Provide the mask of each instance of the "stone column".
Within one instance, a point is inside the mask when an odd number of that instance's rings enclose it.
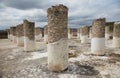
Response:
[[[88,37],[89,33],[88,26],[83,26],[85,27],[82,27],[80,31],[81,35],[81,43],[88,43]]]
[[[72,35],[71,37],[71,30],[72,29],[68,28],[68,39],[71,39]]]
[[[68,33],[67,29],[68,19],[68,8],[65,6],[61,4],[57,6],[53,6],[47,10],[48,16],[48,43],[47,47],[48,55],[48,69],[52,71],[62,71],[66,69],[67,69],[68,65],[68,44],[67,39],[68,41],[68,36],[67,32]]]
[[[114,25],[113,38],[113,47],[116,48],[120,48],[120,22],[115,22]]]
[[[80,31],[78,27],[77,32],[77,37],[79,40],[80,36]]]
[[[10,40],[13,41],[13,27],[10,27]]]
[[[34,22],[30,22],[26,20],[25,19],[23,24],[24,32],[24,51],[28,52],[35,51],[36,50],[35,39],[35,23]]]
[[[44,28],[44,41],[47,45],[48,41],[48,26],[47,24]]]
[[[40,41],[40,40],[42,37],[42,31],[40,27],[36,27],[35,30],[35,39],[36,41]]]
[[[16,27],[13,27],[13,42],[16,43],[17,42],[16,33]]]
[[[92,30],[92,34],[91,47],[91,51],[93,54],[102,55],[104,54],[105,46],[105,18],[99,18],[101,19],[97,19],[93,21]]]
[[[10,29],[7,29],[8,39],[9,41],[10,39]]]
[[[113,30],[114,22],[106,22],[105,31],[105,38],[106,40],[111,39],[112,39],[113,35]]]
[[[89,27],[89,39],[93,38],[92,37],[92,27]]]
[[[18,26],[17,24],[17,45],[20,46],[24,46],[24,35],[23,24],[19,24]]]

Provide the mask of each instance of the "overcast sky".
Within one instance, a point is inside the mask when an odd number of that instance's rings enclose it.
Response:
[[[92,21],[95,19],[103,17],[106,17],[106,20],[109,21],[119,21],[120,19],[120,0],[0,0],[0,29],[10,28],[8,27],[13,26],[14,26],[23,22],[23,19],[27,19],[31,21],[35,22],[36,27],[45,27],[43,26],[47,24],[47,12],[46,14],[47,8],[48,8],[53,5],[63,4],[67,6],[69,9],[69,27],[78,27],[86,25],[91,25]]]

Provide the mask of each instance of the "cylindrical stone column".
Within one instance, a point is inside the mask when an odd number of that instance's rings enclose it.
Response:
[[[10,40],[13,41],[13,27],[10,27]]]
[[[105,31],[105,38],[106,40],[111,39],[112,39],[113,35],[113,30],[114,22],[106,22]]]
[[[120,48],[120,22],[115,22],[114,25],[113,38],[113,47],[116,48]]]
[[[68,66],[68,42],[67,44],[68,36],[67,26],[68,22],[68,8],[65,6],[61,4],[57,6],[53,6],[47,10],[48,16],[48,43],[47,47],[48,55],[48,69],[52,71],[61,71],[65,70]]]
[[[16,33],[16,27],[13,27],[13,42],[16,43],[17,42]]]
[[[36,41],[40,41],[40,40],[42,37],[42,31],[40,27],[36,27],[35,30],[35,39]]]
[[[7,29],[8,39],[9,41],[10,39],[10,29]]]
[[[80,31],[78,27],[77,32],[77,37],[79,40],[80,36]]]
[[[93,21],[92,30],[92,34],[91,47],[91,51],[93,54],[102,55],[104,54],[105,46],[105,18],[99,18],[101,19],[97,19]]]
[[[16,31],[17,29],[17,45],[20,46],[24,46],[24,35],[23,24],[20,24],[18,25]]]
[[[45,25],[44,30],[44,41],[47,45],[48,41],[48,25]]]
[[[92,36],[92,27],[89,27],[89,37],[91,40]]]
[[[83,26],[85,27],[82,27],[80,31],[81,35],[81,43],[88,43],[88,37],[89,33],[88,26]]]
[[[36,50],[35,39],[35,23],[34,22],[30,22],[26,20],[25,19],[23,24],[24,32],[24,51],[28,52],[35,51]]]
[[[68,39],[71,39],[72,37],[71,33],[71,29],[69,27],[68,30]]]

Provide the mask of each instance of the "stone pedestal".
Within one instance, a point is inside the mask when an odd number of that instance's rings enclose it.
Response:
[[[23,24],[19,24],[18,26],[17,24],[17,45],[20,46],[24,46],[24,35]]]
[[[88,26],[85,26],[81,28],[80,32],[81,36],[80,35],[81,39],[81,43],[88,43],[88,37],[89,33]]]
[[[116,48],[120,48],[120,22],[115,22],[114,25],[113,38],[113,47]]]
[[[53,6],[47,9],[49,10],[47,10],[48,16],[48,43],[47,47],[48,55],[48,69],[51,71],[58,71],[56,72],[62,71],[66,69],[67,69],[68,65],[68,41],[67,43],[68,37],[68,29],[67,31],[68,27],[67,29],[68,19],[68,8],[66,6],[62,5],[57,5],[59,6]]]
[[[36,27],[38,28],[35,28],[35,39],[36,41],[40,41],[40,40],[42,37],[42,29],[41,31],[40,27]]]
[[[99,18],[101,19],[97,19],[93,21],[92,30],[92,34],[91,47],[91,52],[94,54],[103,55],[105,50],[105,18]]]
[[[25,19],[23,24],[24,32],[24,51],[28,52],[35,51],[36,50],[35,39],[35,24],[32,22],[30,22],[26,20]]]

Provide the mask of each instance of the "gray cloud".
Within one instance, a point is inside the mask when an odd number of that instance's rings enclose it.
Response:
[[[22,20],[25,19],[27,19],[36,23],[36,26],[40,26],[43,27],[46,23],[47,25],[47,14],[46,12],[48,7],[52,6],[53,5],[62,4],[66,5],[69,9],[69,19],[68,24],[69,22],[69,27],[73,27],[77,28],[84,25],[90,25],[92,24],[92,20],[102,17],[106,17],[107,19],[107,21],[118,21],[120,20],[119,16],[120,18],[120,0],[70,0],[72,1],[68,0],[0,0],[0,27],[5,26],[4,28],[11,26],[16,25],[23,22]]]

